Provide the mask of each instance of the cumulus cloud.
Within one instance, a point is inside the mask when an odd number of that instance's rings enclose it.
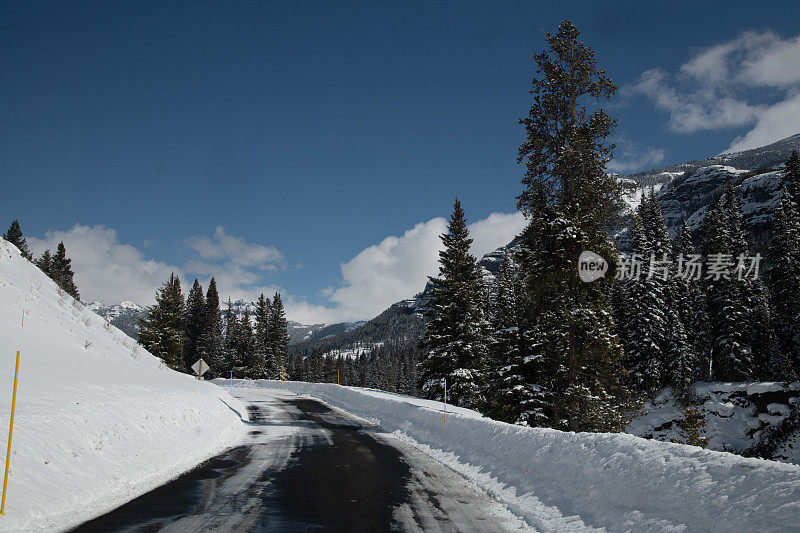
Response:
[[[43,239],[28,237],[27,240],[33,252],[38,256],[46,249],[55,250],[59,242],[63,241],[75,272],[75,280],[84,301],[100,301],[104,303],[116,303],[127,300],[146,305],[153,302],[155,290],[166,280],[172,271],[182,276],[182,271],[179,267],[154,260],[145,258],[144,254],[132,245],[120,243],[116,231],[101,225],[87,226],[77,224],[67,231],[48,231]]]
[[[757,32],[747,31],[735,38],[700,51],[681,66],[680,72],[673,76],[659,68],[651,69],[643,73],[635,84],[624,88],[627,94],[643,94],[652,100],[656,107],[669,114],[668,127],[675,132],[684,133],[733,127],[752,126],[745,135],[734,140],[726,151],[742,150],[764,145],[797,133],[800,120],[800,36],[784,38],[770,31]]]
[[[327,322],[371,318],[393,303],[411,296],[423,289],[429,276],[438,273],[438,253],[441,248],[440,235],[445,232],[447,223],[444,218],[439,217],[417,224],[399,236],[390,236],[377,244],[366,248],[354,257],[341,265],[342,281],[339,287],[325,289],[323,293],[331,304],[326,306],[312,305],[296,300],[287,306],[287,313],[315,322]],[[471,251],[477,257],[508,243],[524,228],[525,220],[522,214],[518,212],[509,214],[495,212],[485,219],[474,222],[469,228],[473,243]]]

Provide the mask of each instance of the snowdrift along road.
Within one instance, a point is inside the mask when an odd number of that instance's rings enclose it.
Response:
[[[63,291],[5,240],[0,239],[0,442],[6,443],[9,419],[15,355],[18,349],[22,351],[5,516],[0,517],[0,531],[62,530],[107,511],[171,479],[240,440],[247,430],[238,413],[246,413],[244,406],[220,388],[169,369],[131,339]]]
[[[374,423],[417,446],[476,483],[538,529],[545,531],[582,531],[604,528],[611,531],[795,531],[800,523],[800,466],[747,458],[723,452],[710,451],[695,447],[649,440],[625,434],[572,433],[546,429],[520,427],[484,418],[475,411],[449,407],[446,425],[440,403],[367,389],[341,386],[341,398],[336,385],[297,382],[233,380],[236,387],[264,387],[310,396]]]

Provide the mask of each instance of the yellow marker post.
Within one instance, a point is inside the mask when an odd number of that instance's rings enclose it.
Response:
[[[337,381],[338,391],[339,400],[341,397],[341,393],[340,378],[339,373],[340,375],[340,371],[337,367]]]
[[[446,423],[446,403],[447,393],[446,378],[444,378],[444,422],[442,423]]]
[[[9,431],[7,452],[5,472],[2,496],[2,503],[0,503],[0,515],[4,515],[4,509],[6,494],[10,460],[10,454],[12,438],[15,407],[15,402],[17,387],[17,383],[19,367],[20,351],[16,351],[16,359],[12,399],[12,403],[10,419],[10,426]]]

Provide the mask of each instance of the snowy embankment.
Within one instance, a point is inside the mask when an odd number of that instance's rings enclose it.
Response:
[[[220,388],[169,369],[116,328],[65,293],[31,263],[22,258],[16,248],[0,238],[0,442],[6,444],[16,351],[21,349],[21,356],[5,517],[0,517],[0,531],[61,530],[103,513],[166,482],[237,442],[247,431],[238,413],[247,413],[243,405]]]
[[[593,434],[520,427],[487,419],[470,410],[449,407],[446,425],[440,403],[361,388],[341,387],[341,398],[336,385],[295,382],[234,380],[235,387],[265,387],[310,396],[375,423],[431,454],[487,491],[536,528],[546,531],[579,531],[603,528],[612,531],[785,531],[797,528],[800,521],[800,470],[798,466],[710,451],[695,447],[648,440],[625,434]]]

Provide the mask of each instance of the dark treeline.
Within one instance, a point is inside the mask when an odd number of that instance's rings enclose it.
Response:
[[[161,358],[172,369],[192,373],[191,366],[201,357],[209,367],[206,377],[228,377],[258,379],[279,379],[282,371],[286,366],[289,340],[285,313],[280,294],[276,293],[271,300],[260,294],[253,316],[247,309],[241,318],[236,316],[229,299],[223,319],[215,278],[211,278],[206,294],[196,278],[187,297],[183,296],[179,278],[173,274],[156,293],[156,304],[148,307],[146,317],[140,320],[139,342],[151,353]]]
[[[414,396],[418,395],[417,383],[418,379],[417,372],[420,350],[414,347],[392,346],[379,346],[353,356],[333,355],[326,356],[317,351],[306,357],[299,354],[290,357],[285,379],[325,383],[338,383],[345,385],[372,388]]]

